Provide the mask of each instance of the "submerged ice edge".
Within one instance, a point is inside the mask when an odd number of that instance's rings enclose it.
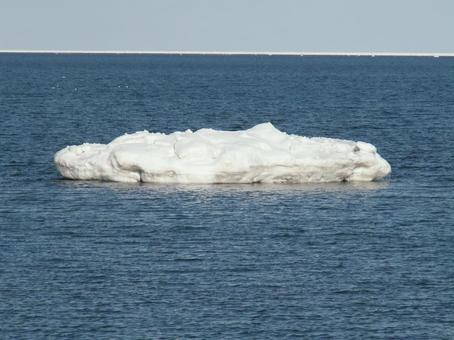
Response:
[[[201,129],[195,132],[189,130],[167,134],[144,131],[120,136],[108,144],[84,144],[76,146],[69,146],[57,152],[54,159],[57,168],[63,177],[71,179],[125,182],[176,183],[310,183],[379,180],[391,172],[390,164],[378,154],[375,146],[368,143],[320,137],[312,138],[287,134],[278,130],[270,123],[264,123],[247,130],[231,131],[221,131],[210,129]]]

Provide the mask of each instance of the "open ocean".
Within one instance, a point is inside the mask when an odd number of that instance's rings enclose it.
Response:
[[[78,338],[83,339],[271,339],[294,338],[325,339],[454,339],[454,58],[376,57],[213,56],[0,54],[0,339]],[[207,127],[230,130],[245,129],[267,120],[286,133],[360,140],[372,143],[393,168],[392,176],[381,182],[313,185],[151,185],[69,181],[61,178],[53,165],[53,154],[64,146],[86,142],[106,143],[120,135],[141,130],[166,132]]]

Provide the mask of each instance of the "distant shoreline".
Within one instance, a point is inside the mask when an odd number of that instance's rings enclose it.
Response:
[[[428,53],[384,52],[249,52],[237,51],[233,52],[217,51],[211,51],[207,52],[201,51],[109,51],[65,50],[0,50],[0,54],[90,54],[139,55],[211,55],[234,56],[316,56],[359,56],[380,57],[380,56],[389,57],[454,57],[454,53],[438,53],[432,52]]]

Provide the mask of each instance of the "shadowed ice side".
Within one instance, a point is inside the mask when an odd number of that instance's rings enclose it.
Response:
[[[368,143],[326,138],[311,138],[287,134],[278,130],[270,123],[264,123],[247,130],[235,131],[219,131],[211,129],[201,129],[195,132],[190,130],[168,134],[152,133],[145,131],[119,137],[108,144],[84,144],[76,146],[69,146],[57,152],[54,159],[58,170],[64,178],[83,180],[96,180],[122,182],[179,183],[310,183],[356,181],[371,181],[380,179],[392,172],[389,163],[380,156],[374,146]]]

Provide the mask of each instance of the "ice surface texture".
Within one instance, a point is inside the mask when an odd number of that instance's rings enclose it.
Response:
[[[289,135],[276,129],[271,123],[264,123],[247,130],[235,131],[219,131],[211,129],[201,129],[195,132],[190,131],[176,132],[167,135],[162,133],[139,132],[124,135],[115,139],[109,144],[85,144],[66,147],[55,154],[55,163],[62,176],[71,179],[128,182],[181,183],[281,183],[331,182],[350,181],[369,181],[381,179],[391,172],[390,164],[380,156],[373,145],[367,143],[327,138],[310,138],[294,135]]]

